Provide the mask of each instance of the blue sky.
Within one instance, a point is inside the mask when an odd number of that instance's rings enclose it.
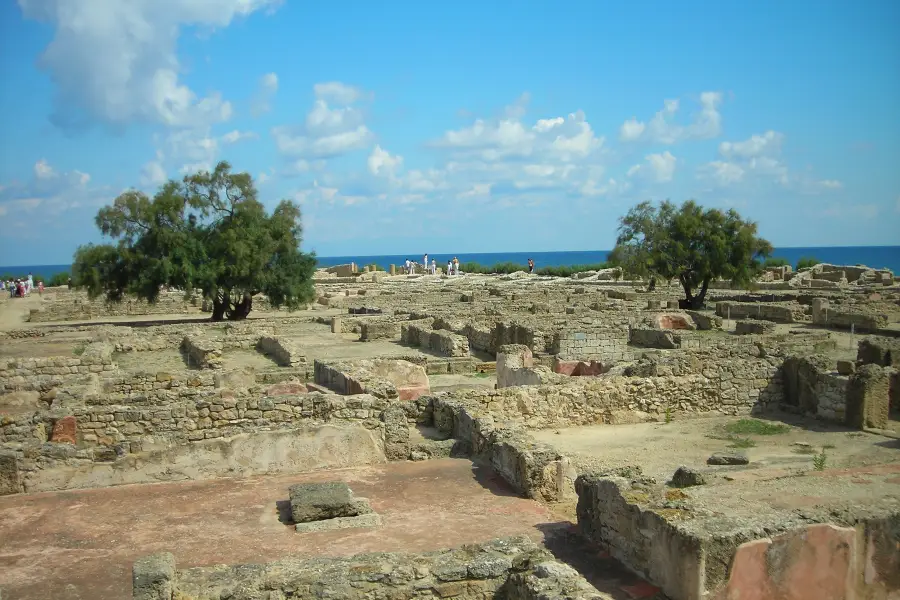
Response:
[[[92,220],[98,209],[132,186],[152,194],[161,181],[226,160],[254,176],[267,206],[289,197],[302,204],[306,247],[324,255],[355,255],[609,249],[613,244],[618,218],[641,199],[695,199],[707,206],[733,207],[760,224],[760,232],[777,246],[900,245],[900,3],[890,1],[692,2],[471,2],[236,0],[21,0],[0,3],[0,234],[0,265],[67,263],[78,244],[101,240]]]

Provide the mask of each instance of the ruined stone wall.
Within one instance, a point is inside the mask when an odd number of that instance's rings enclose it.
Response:
[[[261,336],[257,343],[257,349],[264,354],[268,355],[278,366],[299,368],[306,365],[307,361],[306,357],[301,353],[290,339],[282,336]]]
[[[120,302],[108,302],[104,299],[89,300],[85,293],[60,289],[43,301],[40,308],[32,310],[28,320],[32,322],[83,320],[101,317],[122,316],[184,314],[197,313],[202,302],[198,299],[186,300],[182,292],[162,292],[157,302],[152,304],[135,298],[128,298]]]
[[[816,297],[813,301],[812,310],[812,319],[814,324],[823,326],[847,329],[853,328],[858,331],[877,331],[884,328],[888,325],[888,316],[882,313],[867,311],[869,312],[846,310],[840,310],[832,308],[828,299]]]
[[[628,347],[628,327],[582,328],[558,332],[554,336],[551,353],[557,355],[560,360],[596,360],[613,363],[633,360],[633,353]]]
[[[445,356],[455,356],[462,357],[469,356],[469,343],[466,337],[443,330],[433,330],[411,323],[401,325],[401,342],[423,348]]]
[[[111,372],[117,370],[112,360],[112,347],[105,343],[93,343],[86,346],[80,355],[68,357],[26,358],[0,359],[0,393],[7,393],[15,391],[46,391],[59,386],[76,381],[92,373]]]
[[[716,303],[716,315],[722,318],[739,319],[749,318],[784,323],[792,323],[806,320],[802,305],[787,303],[782,304],[768,303],[747,303],[722,301]]]
[[[539,365],[535,366],[531,350],[525,345],[505,345],[500,348],[497,354],[496,367],[497,388],[503,388],[528,385],[544,385],[562,383],[568,379],[555,373],[547,367]]]
[[[298,600],[312,600],[320,598],[340,598],[346,600],[361,600],[375,598],[455,598],[459,600],[485,600],[489,598],[503,598],[507,600],[541,600],[568,598],[583,600],[600,600],[601,596],[575,569],[556,561],[550,553],[525,536],[519,536],[463,546],[458,548],[418,554],[398,553],[374,553],[343,557],[326,557],[280,561],[266,564],[202,567],[177,570],[174,557],[171,553],[161,553],[137,559],[133,568],[133,599],[138,600],[181,598],[230,598],[234,600],[252,600],[263,597],[288,597]]]
[[[220,342],[205,338],[199,335],[193,334],[184,336],[181,345],[181,350],[187,358],[190,365],[200,369],[217,369],[222,367],[223,359],[223,348]]]

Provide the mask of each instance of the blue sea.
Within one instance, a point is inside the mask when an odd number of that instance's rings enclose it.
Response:
[[[873,246],[863,247],[776,248],[772,256],[784,258],[794,266],[801,257],[813,257],[822,262],[846,265],[862,264],[874,268],[887,268],[900,275],[900,246]],[[536,267],[593,264],[605,262],[609,251],[584,251],[572,252],[561,251],[528,253],[520,252],[456,254],[461,263],[476,262],[483,265],[511,262],[526,265],[528,258],[534,259]],[[421,262],[422,254],[402,255],[317,257],[319,265],[324,267],[355,262],[359,265],[377,264],[387,270],[392,263],[399,266],[405,263],[406,259]],[[29,273],[49,278],[57,273],[70,271],[70,265],[0,266],[0,275],[25,276]],[[444,265],[455,255],[430,254],[428,260],[435,259],[439,265]]]

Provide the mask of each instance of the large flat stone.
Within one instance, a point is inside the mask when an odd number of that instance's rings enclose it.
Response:
[[[341,517],[352,517],[371,512],[365,500],[355,499],[348,485],[344,482],[326,482],[324,483],[303,483],[294,485],[289,488],[289,494],[292,516],[294,523],[303,523]]]
[[[374,513],[369,513],[356,516],[348,517],[340,517],[311,522],[295,523],[295,529],[297,532],[306,533],[328,531],[342,529],[376,527],[381,524],[381,519],[379,515]]]

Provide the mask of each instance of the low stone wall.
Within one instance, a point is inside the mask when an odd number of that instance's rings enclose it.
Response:
[[[280,336],[263,336],[259,338],[256,346],[259,351],[271,357],[279,366],[299,368],[305,366],[307,362],[306,358],[296,347],[290,339]]]
[[[162,553],[146,556],[135,561],[132,573],[133,600],[173,600],[177,598],[231,598],[235,600],[248,600],[252,598],[292,598],[296,600],[313,600],[321,598],[339,598],[345,600],[362,600],[374,598],[456,598],[460,600],[483,600],[487,598],[504,598],[508,600],[543,600],[569,598],[581,600],[601,600],[602,596],[574,569],[556,561],[550,553],[524,535],[450,549],[418,554],[396,553],[374,553],[343,557],[322,557],[299,560],[293,559],[264,564],[200,567],[178,570],[172,553]]]
[[[496,367],[497,388],[532,385],[545,385],[557,383],[561,383],[566,380],[545,366],[535,366],[531,350],[525,345],[505,345],[500,348],[497,354]]]
[[[748,318],[783,323],[793,323],[803,319],[797,317],[803,314],[802,306],[789,304],[759,303],[746,303],[721,301],[716,303],[716,315],[722,318],[733,319],[744,319]]]
[[[492,412],[442,395],[419,399],[424,402],[421,419],[427,424],[432,425],[444,434],[458,440],[476,460],[484,460],[515,490],[523,496],[553,502],[565,500],[572,495],[575,472],[568,459],[550,446],[538,442],[522,428],[517,426],[495,427]]]
[[[676,349],[682,347],[683,340],[692,338],[690,332],[682,331],[676,331],[661,329],[653,329],[631,328],[629,336],[629,343],[634,346],[650,348],[669,349]]]
[[[583,361],[598,360],[607,363],[612,363],[633,360],[633,354],[628,347],[629,334],[627,326],[619,327],[589,328],[561,331],[554,335],[551,353],[556,355],[560,360],[568,361],[579,360]]]
[[[229,389],[203,395],[195,400],[150,407],[111,405],[70,407],[64,410],[40,411],[1,421],[0,440],[14,454],[15,477],[25,492],[176,480],[330,468],[384,462],[387,425],[382,417],[391,402],[368,395],[344,396],[298,391],[302,384],[280,384],[236,398]],[[47,443],[49,434],[61,420],[69,420],[67,434],[72,443]],[[408,455],[408,439],[405,450],[394,435],[392,452],[396,457]]]
[[[466,337],[444,330],[431,330],[415,324],[402,324],[401,329],[401,342],[433,351],[444,356],[459,357],[470,356],[469,343]]]
[[[389,321],[372,321],[361,324],[360,337],[360,341],[370,341],[382,339],[388,339],[392,340],[400,338],[400,323]]]
[[[834,371],[834,361],[824,356],[789,356],[782,366],[784,386],[783,408],[813,415],[821,419],[848,425],[859,429],[870,428],[883,429],[887,428],[892,397],[896,392],[891,380],[897,376],[893,368],[870,364],[863,365],[849,376],[841,375]]]
[[[187,358],[190,365],[200,369],[217,369],[222,367],[223,359],[223,349],[221,343],[215,342],[197,335],[186,335],[183,339],[181,345],[181,350]]]
[[[739,335],[762,335],[774,332],[775,326],[773,322],[754,319],[746,319],[737,322],[735,333]]]
[[[428,378],[424,367],[407,361],[392,359],[366,359],[354,361],[340,361],[334,362],[314,361],[314,382],[338,393],[348,395],[366,393],[382,399],[395,399],[404,401],[413,400],[430,391]]]
[[[80,355],[42,358],[26,358],[0,359],[0,393],[8,393],[16,391],[40,391],[45,392],[57,387],[82,379],[87,375],[114,372],[116,367],[112,360],[112,347],[109,343],[89,343]]]
[[[900,368],[900,340],[892,338],[878,337],[873,336],[862,340],[858,343],[857,360],[858,364],[875,364],[881,366],[892,366],[896,368]]]
[[[40,308],[32,309],[28,321],[35,322],[86,320],[103,317],[146,315],[170,315],[200,313],[201,298],[185,299],[184,292],[163,292],[154,304],[134,298],[127,298],[120,302],[109,302],[102,298],[90,300],[85,293],[56,287],[43,301]]]
[[[697,517],[681,520],[671,514],[680,510],[667,508],[662,490],[639,486],[622,477],[588,474],[579,476],[576,481],[578,526],[582,534],[608,551],[612,556],[656,585],[672,600],[724,600],[747,597],[772,598],[778,597],[819,598],[824,590],[835,590],[841,598],[844,590],[858,590],[860,598],[887,598],[900,582],[895,574],[899,559],[895,543],[887,541],[896,536],[897,516],[888,515],[859,520],[848,515],[848,526],[817,523],[810,517],[782,516],[748,527],[716,517],[710,518]]]
[[[875,332],[886,327],[889,323],[887,314],[869,312],[869,313],[836,310],[831,308],[829,300],[824,298],[814,298],[812,306],[813,323],[817,325],[845,329],[853,329],[857,331],[866,331]]]

